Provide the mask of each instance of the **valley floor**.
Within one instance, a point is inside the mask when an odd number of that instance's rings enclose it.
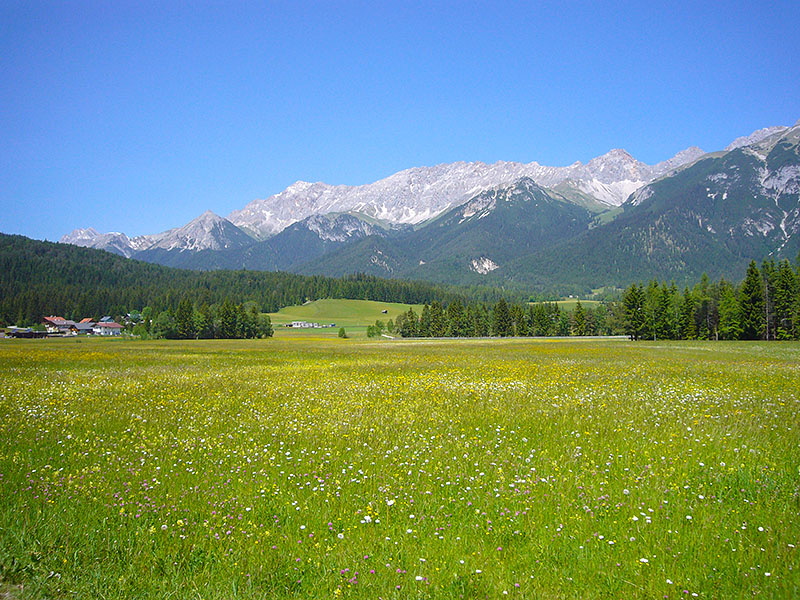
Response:
[[[800,494],[800,343],[629,342],[622,340],[527,339],[378,341],[294,336],[250,341],[4,340],[0,345],[0,592],[15,598],[578,598],[800,597],[798,498]]]

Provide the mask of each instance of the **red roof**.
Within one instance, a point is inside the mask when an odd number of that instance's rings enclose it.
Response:
[[[87,323],[94,322],[92,318],[91,318],[88,317],[81,320],[80,323]]]
[[[122,328],[122,325],[119,324],[114,322],[100,322],[94,326],[101,327],[118,328]]]

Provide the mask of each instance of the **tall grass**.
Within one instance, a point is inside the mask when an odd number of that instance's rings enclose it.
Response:
[[[18,597],[147,598],[581,598],[604,597],[680,598],[799,597],[800,489],[800,344],[647,343],[498,340],[364,342],[279,340],[261,341],[71,343],[63,340],[3,343],[0,352],[0,579],[24,586]]]

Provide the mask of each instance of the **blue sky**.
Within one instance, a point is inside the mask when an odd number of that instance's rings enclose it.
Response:
[[[663,160],[692,144],[709,151],[721,149],[736,137],[770,125],[791,125],[800,118],[800,2],[771,2],[365,2],[19,2],[7,0],[0,5],[0,231],[53,240],[79,226],[139,235],[182,225],[208,209],[224,216],[254,199],[275,194],[297,180],[345,184],[368,183],[409,167],[456,161],[518,161],[562,166],[622,147],[648,164]]]

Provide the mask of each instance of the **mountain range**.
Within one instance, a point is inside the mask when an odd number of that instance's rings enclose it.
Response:
[[[122,233],[99,233],[92,228],[76,230],[62,238],[61,242],[103,249],[132,258],[181,268],[276,270],[336,276],[358,271],[388,277],[414,278],[447,283],[505,285],[554,289],[565,286],[578,291],[649,277],[691,279],[706,271],[715,276],[738,276],[746,262],[770,255],[794,257],[800,247],[800,122],[792,127],[768,127],[733,141],[725,150],[708,154],[693,146],[654,166],[642,163],[623,150],[613,150],[586,163],[560,167],[508,162],[490,164],[461,162],[408,169],[371,184],[351,186],[298,182],[276,195],[254,201],[224,218],[209,211],[182,227],[151,235],[130,238]]]

